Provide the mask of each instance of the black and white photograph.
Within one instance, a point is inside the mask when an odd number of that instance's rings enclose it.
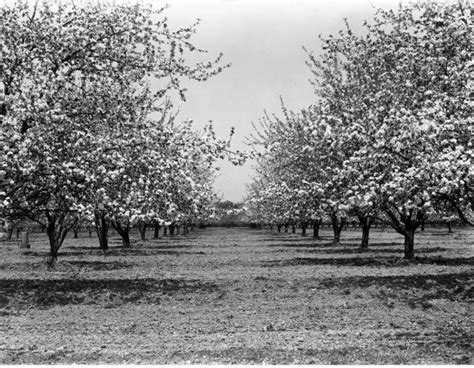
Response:
[[[471,0],[1,0],[0,147],[0,365],[314,365],[474,365],[474,115],[473,4]]]

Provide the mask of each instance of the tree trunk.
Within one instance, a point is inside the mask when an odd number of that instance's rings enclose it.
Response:
[[[126,248],[129,248],[131,246],[130,241],[129,231],[129,227],[125,227],[123,233],[121,236],[122,236],[122,246]]]
[[[307,224],[306,222],[302,222],[301,224],[302,234],[301,234],[304,238],[306,235]]]
[[[338,220],[338,216],[336,214],[332,214],[331,217],[332,224],[334,236],[333,243],[336,245],[340,243],[340,235],[345,224],[346,220],[346,218],[342,217],[340,218],[342,219]]]
[[[98,213],[100,212],[96,213],[95,214],[95,227],[98,237],[99,241],[99,245],[102,250],[105,251],[108,249],[108,235],[109,223],[107,219],[106,218],[104,213]]]
[[[448,224],[448,233],[453,233],[452,227],[452,223],[450,222],[448,222],[447,226]]]
[[[370,216],[358,215],[359,222],[361,227],[362,227],[362,238],[360,246],[361,251],[362,250],[366,250],[368,247],[369,243],[369,239],[370,229],[373,223],[374,223],[374,219]]]
[[[284,232],[287,233],[288,233],[289,225],[290,224],[286,223],[285,226]]]
[[[395,211],[387,207],[383,210],[388,216],[390,220],[388,223],[393,229],[404,236],[404,258],[410,260],[414,260],[414,242],[415,234],[416,230],[425,218],[425,213],[418,211],[413,214],[413,210],[405,211],[398,211],[398,215]],[[381,223],[385,226],[385,221]]]
[[[59,249],[63,243],[66,236],[70,230],[74,227],[78,220],[77,218],[68,218],[68,214],[63,213],[59,212],[59,214],[46,212],[45,214],[48,222],[47,221],[46,231],[49,239],[50,247],[50,253],[47,261],[48,267],[52,267],[57,259]]]
[[[153,238],[158,240],[159,236],[160,225],[158,221],[157,220],[154,224],[154,233]]]
[[[282,225],[277,225],[277,232],[280,233],[281,233],[281,231]]]
[[[139,221],[138,226],[139,231],[141,240],[144,241],[146,241],[146,234],[147,224],[143,221]]]
[[[73,238],[76,239],[78,238],[78,231],[77,227],[74,227],[73,230]]]
[[[420,231],[423,232],[425,231],[425,221],[422,221],[421,224]]]
[[[175,234],[175,225],[173,224],[172,223],[169,227],[169,235],[171,236]]]
[[[13,227],[9,228],[7,230],[7,236],[6,240],[9,241],[12,239],[13,231]]]
[[[118,232],[122,239],[122,245],[123,247],[128,248],[131,246],[129,232],[130,234],[130,226],[129,224],[123,225],[116,221],[112,221],[112,225],[117,232]]]
[[[314,220],[313,225],[313,238],[319,239],[319,231],[322,221],[322,219],[317,219],[319,220]]]
[[[54,220],[49,222],[46,229],[50,245],[50,253],[47,261],[48,267],[52,267],[57,259],[60,246],[59,241],[58,234],[57,234],[55,225]]]
[[[168,226],[164,226],[163,232],[163,236],[167,236],[168,234]]]
[[[409,260],[413,260],[414,258],[414,240],[416,227],[412,230],[407,230],[405,234],[404,235],[405,239],[404,240],[404,258]]]
[[[295,234],[296,232],[296,225],[292,225],[292,234]]]
[[[362,237],[360,247],[361,250],[366,250],[368,249],[369,241],[370,225],[368,225],[364,223],[362,226]]]

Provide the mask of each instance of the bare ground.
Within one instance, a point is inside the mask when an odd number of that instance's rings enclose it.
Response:
[[[190,235],[142,242],[134,241],[131,249],[122,249],[116,235],[111,238],[111,248],[105,256],[98,250],[96,239],[90,239],[83,233],[79,239],[67,239],[54,270],[46,270],[47,242],[43,234],[31,234],[32,246],[26,253],[19,250],[17,240],[0,243],[0,314],[3,324],[0,340],[0,364],[138,363],[159,364],[174,363],[313,364],[472,364],[474,273],[474,233],[472,229],[456,229],[452,235],[445,229],[427,229],[416,237],[417,261],[412,263],[403,260],[403,238],[390,231],[373,230],[369,252],[360,253],[357,249],[359,234],[356,230],[344,231],[341,246],[331,245],[330,229],[323,229],[319,240],[288,234],[276,234],[269,230],[229,229],[194,230]]]

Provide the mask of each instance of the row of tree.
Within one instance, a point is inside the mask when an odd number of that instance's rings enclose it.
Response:
[[[45,227],[49,238],[51,258],[53,263],[68,232],[81,220],[95,223],[101,247],[106,250],[108,229],[111,225],[122,236],[124,245],[129,245],[129,229],[137,223],[182,224],[195,222],[211,214],[214,195],[212,188],[214,174],[213,161],[228,154],[229,140],[218,140],[210,124],[200,131],[193,130],[190,122],[177,122],[169,96],[176,92],[184,100],[186,94],[181,82],[186,79],[204,81],[221,71],[220,57],[213,61],[199,61],[203,51],[195,47],[190,40],[198,24],[174,30],[169,29],[163,9],[156,10],[141,5],[80,4],[71,1],[30,3],[22,0],[1,7],[2,29],[2,76],[1,133],[0,204],[1,216],[8,220],[28,218]],[[191,57],[198,61],[191,63],[187,62]]]
[[[289,111],[282,102],[282,117],[267,114],[261,120],[249,142],[261,153],[253,183],[249,187],[249,207],[255,220],[272,224],[299,223],[304,229],[311,224],[316,230],[324,217],[331,220],[334,231],[334,241],[338,243],[340,233],[348,216],[358,217],[363,232],[361,246],[368,247],[370,229],[375,220],[385,222],[404,236],[405,259],[413,259],[415,230],[429,218],[458,216],[463,222],[472,224],[474,200],[472,81],[474,66],[472,59],[472,8],[468,1],[450,2],[421,2],[391,10],[378,10],[372,22],[366,24],[362,35],[355,34],[348,25],[336,36],[320,37],[323,47],[319,56],[307,50],[307,63],[314,77],[315,103],[302,111]]]

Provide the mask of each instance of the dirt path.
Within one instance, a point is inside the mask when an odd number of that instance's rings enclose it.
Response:
[[[30,254],[21,254],[14,242],[1,244],[1,284],[0,311],[5,321],[4,333],[0,337],[0,361],[4,364],[27,363],[232,363],[399,364],[469,363],[471,358],[472,325],[471,312],[473,293],[474,234],[467,229],[446,236],[446,230],[430,229],[417,237],[418,262],[411,264],[402,261],[402,238],[391,232],[374,231],[370,252],[357,253],[358,233],[354,231],[343,232],[342,246],[330,246],[330,231],[324,228],[320,240],[262,230],[236,229],[207,229],[196,231],[188,235],[134,243],[131,250],[119,248],[119,238],[112,238],[112,246],[106,257],[97,250],[96,240],[85,237],[68,240],[55,271],[45,271],[44,260],[47,250],[43,234],[32,236],[33,244]]]

